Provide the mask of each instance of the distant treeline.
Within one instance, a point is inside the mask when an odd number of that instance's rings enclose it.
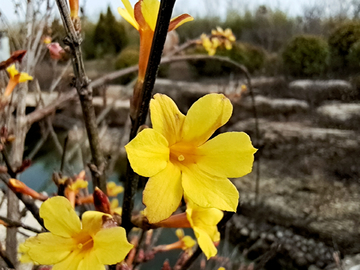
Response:
[[[229,11],[225,19],[214,16],[206,16],[196,19],[192,22],[179,27],[177,31],[181,43],[187,40],[197,38],[203,33],[209,33],[218,26],[224,28],[231,28],[238,41],[230,52],[220,48],[216,54],[230,57],[234,60],[243,64],[253,73],[262,73],[270,75],[285,74],[293,76],[308,77],[326,76],[335,72],[341,72],[345,74],[349,72],[358,72],[360,68],[360,23],[356,16],[345,16],[341,14],[324,17],[317,8],[305,10],[303,16],[292,17],[279,10],[272,10],[265,6],[259,6],[256,10],[239,13],[233,10]],[[82,23],[84,39],[83,46],[83,52],[86,59],[97,59],[109,55],[117,56],[118,60],[114,64],[114,68],[122,68],[129,65],[136,64],[137,59],[138,33],[127,22],[120,20],[120,16],[114,16],[109,7],[106,14],[100,14],[98,22],[94,23],[83,18]],[[211,75],[215,73],[228,71],[227,66],[218,66],[212,70],[205,62],[190,63],[200,75]],[[61,26],[58,21],[54,21],[51,32],[60,38]],[[187,50],[187,53],[207,53],[200,47]]]

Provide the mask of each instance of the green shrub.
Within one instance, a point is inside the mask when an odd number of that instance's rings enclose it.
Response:
[[[349,67],[354,70],[352,71],[358,72],[360,69],[360,40],[356,42],[350,47],[349,53],[347,57],[347,60],[349,64]]]
[[[321,37],[305,35],[296,36],[290,40],[290,42],[286,45],[282,54],[283,63],[285,71],[289,74],[295,76],[317,76],[323,74],[326,68],[329,51],[327,43]]]
[[[360,22],[347,22],[349,23],[342,24],[331,33],[328,40],[330,50],[331,58],[331,67],[335,70],[341,69],[345,68],[348,64],[348,55],[350,51],[351,46],[359,40],[360,40]]]
[[[232,50],[227,50],[222,47],[217,48],[216,53],[217,56],[222,56],[227,57],[232,60],[238,63],[244,65],[248,69],[250,73],[258,72],[263,68],[265,61],[266,57],[266,53],[262,48],[246,43],[241,43],[240,42],[233,44]],[[208,76],[223,75],[227,74],[235,68],[233,66],[227,63],[220,62],[218,63],[211,59],[204,60],[192,61],[191,60],[191,64],[195,70],[198,75],[203,76]],[[198,46],[195,50],[188,51],[188,53],[193,54],[207,54],[206,50],[202,46]]]
[[[128,47],[121,51],[121,52],[117,57],[115,61],[115,69],[119,70],[122,69],[138,64],[139,56],[139,48],[137,47]],[[118,83],[125,84],[129,82],[137,76],[136,72],[122,77],[117,80]]]

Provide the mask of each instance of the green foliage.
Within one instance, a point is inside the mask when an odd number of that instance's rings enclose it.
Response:
[[[227,57],[236,62],[243,65],[252,73],[260,71],[263,67],[265,62],[266,56],[266,52],[262,48],[246,43],[240,43],[240,42],[233,44],[232,50],[227,50],[224,48],[218,48],[215,55]],[[198,75],[202,76],[206,76],[223,75],[227,74],[233,70],[233,66],[229,64],[224,63],[220,62],[218,63],[211,59],[206,60],[191,61],[191,63]],[[195,50],[188,52],[194,54],[208,54],[202,46],[198,46]]]
[[[116,20],[114,16],[111,11],[109,6],[107,12],[105,15],[101,13],[99,19],[94,31],[93,39],[93,43],[95,47],[95,56],[100,57],[106,54],[113,54],[118,53],[127,45],[128,41],[127,34],[124,25]]]
[[[179,36],[180,42],[181,43],[189,39],[192,39],[199,38],[202,33],[210,33],[211,29],[215,29],[217,26],[221,26],[220,18],[216,17],[206,17],[204,18],[196,18],[196,20],[187,23],[176,29],[177,32]]]
[[[301,35],[293,37],[283,51],[282,56],[283,61],[285,70],[291,75],[296,76],[317,76],[323,74],[326,68],[329,51],[328,46],[325,40],[320,37],[307,35]]]
[[[82,33],[83,37],[82,48],[83,55],[85,59],[92,59],[96,58],[96,52],[95,47],[93,42],[95,29],[96,25],[89,21],[85,19],[82,22]]]
[[[359,71],[360,69],[360,40],[359,40],[353,44],[350,48],[349,53],[347,57],[347,59],[350,68],[356,71]]]
[[[122,69],[138,64],[139,56],[139,48],[137,47],[128,47],[121,51],[121,52],[117,57],[115,63],[115,68],[118,70]],[[119,83],[124,84],[125,84],[129,82],[136,77],[136,74],[130,74],[121,78],[120,77]]]
[[[343,69],[348,65],[348,56],[350,52],[350,48],[351,48],[353,44],[360,40],[360,22],[354,21],[352,22],[348,22],[341,25],[334,30],[330,35],[328,41],[330,49],[331,57],[331,65],[334,70]]]

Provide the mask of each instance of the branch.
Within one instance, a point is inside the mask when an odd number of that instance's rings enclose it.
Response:
[[[53,113],[55,110],[64,106],[72,99],[76,98],[76,93],[75,89],[74,89],[69,92],[65,94],[60,96],[60,97],[44,108],[38,109],[31,113],[26,116],[26,123],[29,127],[30,126],[34,123],[39,121]]]
[[[176,0],[168,0],[166,1],[161,1],[159,11],[157,22],[152,43],[152,46],[148,62],[148,64],[142,89],[139,100],[140,107],[137,111],[132,123],[132,127],[130,133],[130,140],[135,137],[140,126],[144,124],[148,113],[150,99],[152,95],[152,91],[155,83],[157,72],[159,66],[164,45],[168,30],[173,8]],[[135,194],[138,186],[138,177],[132,169],[128,160],[127,162],[127,168],[125,186],[123,205],[122,222],[122,226],[129,232],[133,226],[131,222],[131,214],[133,207]]]
[[[71,54],[73,69],[75,76],[74,85],[77,90],[82,108],[85,125],[88,136],[90,148],[92,156],[92,163],[89,167],[92,174],[93,187],[99,187],[102,191],[106,193],[105,162],[103,155],[100,148],[99,137],[96,122],[95,111],[92,102],[92,88],[89,84],[89,80],[85,73],[84,65],[82,55],[80,44],[81,44],[81,39],[79,34],[75,29],[70,17],[69,10],[66,0],[56,0],[67,36],[64,40],[64,43],[69,46]]]
[[[39,223],[45,229],[43,219],[40,217],[39,212],[39,208],[38,208],[33,200],[26,196],[21,193],[15,193],[15,194],[19,200],[20,199],[23,202],[27,209],[32,213],[34,217]],[[1,173],[0,176],[0,180],[4,182],[7,186],[9,186],[9,182],[10,176],[7,174]]]
[[[37,233],[41,233],[42,231],[35,228],[27,225],[21,222],[12,220],[8,218],[1,216],[0,215],[0,220],[3,220],[7,225],[5,226],[12,227],[21,227],[27,230]]]

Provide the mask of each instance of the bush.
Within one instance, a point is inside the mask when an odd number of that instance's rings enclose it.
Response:
[[[128,47],[121,51],[121,52],[117,57],[115,61],[115,69],[119,70],[122,69],[138,64],[139,56],[139,48],[135,47]],[[117,81],[118,83],[125,84],[129,82],[135,78],[137,74],[133,73],[122,77]]]
[[[331,66],[334,70],[338,70],[347,67],[348,63],[348,54],[349,56],[351,46],[355,43],[360,40],[360,22],[347,22],[349,23],[342,24],[331,33],[328,40],[330,50],[331,58]]]
[[[360,69],[360,40],[356,42],[350,47],[349,53],[347,57],[347,59],[349,66],[353,71],[358,72]]]
[[[244,65],[248,69],[250,73],[258,72],[263,68],[265,61],[266,57],[266,53],[262,48],[246,43],[238,43],[233,44],[232,50],[227,50],[224,48],[217,48],[216,53],[217,56],[222,56],[227,57],[232,60],[238,63]],[[235,68],[231,65],[223,62],[218,63],[214,63],[214,60],[210,59],[204,60],[193,61],[190,63],[193,67],[198,75],[203,76],[219,76],[227,74],[231,72]],[[208,54],[202,46],[198,46],[195,50],[188,51],[188,53],[193,54]]]
[[[318,76],[323,74],[326,68],[329,51],[327,43],[321,37],[305,35],[297,36],[292,38],[285,48],[282,54],[283,63],[285,71],[294,76]]]

